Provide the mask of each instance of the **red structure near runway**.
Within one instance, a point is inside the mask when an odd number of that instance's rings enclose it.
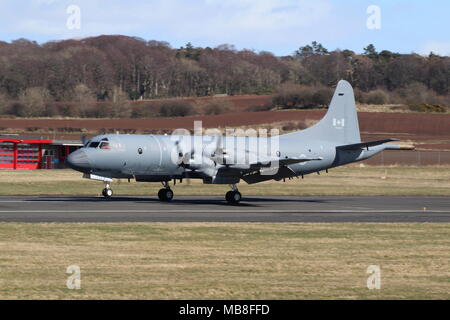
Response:
[[[52,140],[36,139],[5,138],[0,138],[0,169],[38,169],[41,167],[42,159],[43,144],[51,144]]]
[[[67,143],[59,141],[59,142],[47,139],[29,138],[14,136],[0,136],[0,169],[50,169],[63,166],[66,157],[77,148],[81,147],[81,143]]]

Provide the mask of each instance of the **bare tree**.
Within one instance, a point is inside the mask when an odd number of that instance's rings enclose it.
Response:
[[[20,102],[25,106],[23,112],[23,116],[28,117],[36,117],[44,115],[45,109],[45,103],[49,98],[49,93],[46,88],[38,87],[32,87],[34,88],[29,88],[24,91],[19,97]]]

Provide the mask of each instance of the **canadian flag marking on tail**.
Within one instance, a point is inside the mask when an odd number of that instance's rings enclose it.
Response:
[[[344,117],[343,119],[338,119],[334,118],[333,121],[333,126],[338,129],[341,129],[345,127],[345,121]]]

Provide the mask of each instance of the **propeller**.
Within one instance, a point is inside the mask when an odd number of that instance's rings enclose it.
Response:
[[[222,141],[223,141],[223,137],[222,135],[218,135],[217,137],[216,135],[216,145],[214,150],[209,158],[214,161],[214,162],[222,165],[226,165],[227,160],[229,156],[226,150],[223,146]]]
[[[179,159],[177,164],[181,167],[188,168],[190,165],[191,161],[194,157],[195,153],[195,150],[192,148],[190,152],[184,153],[180,146],[180,142],[178,141],[175,142],[175,143]]]
[[[177,164],[181,167],[188,169],[193,171],[200,172],[208,176],[214,176],[217,171],[217,165],[227,165],[227,159],[229,156],[226,150],[222,145],[223,137],[222,135],[217,135],[215,140],[211,141],[210,145],[215,144],[209,148],[205,148],[201,153],[193,148],[188,152],[184,152],[181,147],[180,141],[175,141],[176,151],[178,155],[178,160]]]

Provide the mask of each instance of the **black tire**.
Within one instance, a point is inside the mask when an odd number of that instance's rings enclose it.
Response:
[[[169,202],[172,201],[172,200],[174,196],[174,194],[172,190],[170,189],[165,189],[165,201]]]
[[[173,200],[174,194],[172,190],[170,189],[160,189],[158,193],[158,198],[161,200],[159,201],[169,202]]]
[[[166,201],[166,189],[160,189],[158,193],[158,197],[160,201]]]
[[[108,189],[106,188],[102,190],[102,195],[106,198],[111,198],[113,196],[113,192],[112,189]]]
[[[227,192],[226,199],[230,204],[239,204],[242,199],[242,194],[238,191],[232,191],[228,193]]]
[[[234,191],[236,192],[233,192],[233,196],[232,197],[233,203],[237,204],[241,202],[242,198],[242,194],[238,191]]]

